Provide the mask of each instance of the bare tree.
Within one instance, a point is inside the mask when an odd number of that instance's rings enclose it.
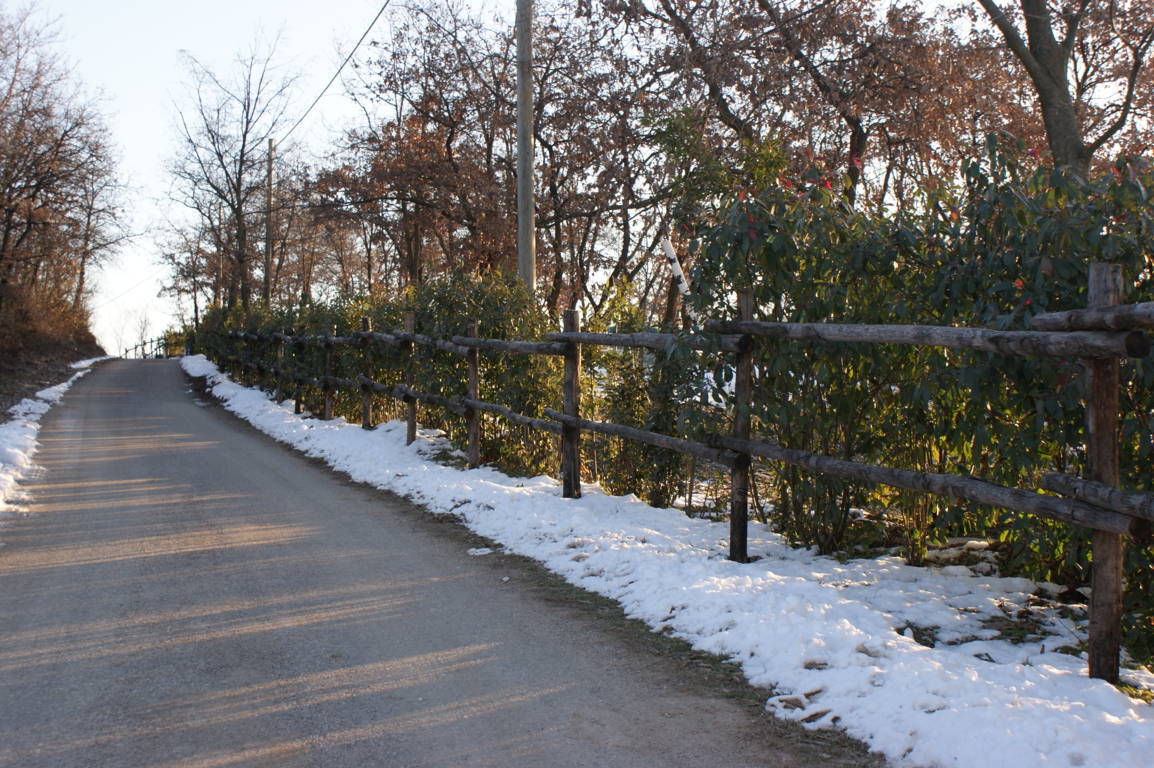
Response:
[[[1143,74],[1149,75],[1149,60],[1154,42],[1154,10],[1148,0],[1019,0],[1014,13],[999,6],[997,0],[977,0],[1015,58],[1022,64],[1036,92],[1053,160],[1057,167],[1068,167],[1084,177],[1088,174],[1094,154],[1132,123],[1136,102],[1142,102]]]
[[[251,300],[253,254],[251,232],[256,216],[268,214],[261,208],[267,148],[283,126],[294,77],[278,70],[274,63],[275,41],[265,46],[257,42],[247,54],[237,58],[228,78],[216,74],[188,53],[185,60],[190,77],[190,103],[176,108],[182,146],[171,170],[176,182],[177,200],[203,218],[216,206],[222,208],[228,219],[230,277],[226,290],[226,303],[230,308],[238,301],[246,312]]]
[[[95,106],[54,53],[52,29],[38,22],[30,9],[11,15],[0,12],[0,335],[18,338],[23,330],[41,330],[62,335],[86,329],[87,319],[83,304],[88,269],[123,238],[118,222],[117,185],[105,126]],[[28,328],[32,317],[38,318],[45,328]]]

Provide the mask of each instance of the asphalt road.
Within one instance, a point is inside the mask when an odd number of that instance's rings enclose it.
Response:
[[[678,666],[622,639],[621,632],[537,594],[523,566],[499,555],[469,557],[465,536],[402,500],[352,484],[257,433],[223,410],[195,396],[175,361],[112,361],[82,379],[44,419],[38,460],[45,472],[25,484],[34,494],[29,514],[0,529],[0,760],[2,766],[689,766],[843,765],[803,738],[782,737],[739,704],[679,675]]]

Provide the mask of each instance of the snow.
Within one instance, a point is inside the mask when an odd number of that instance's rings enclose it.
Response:
[[[737,661],[752,684],[768,688],[766,708],[814,728],[836,725],[902,766],[1134,766],[1148,764],[1154,749],[1154,708],[1087,674],[1086,659],[1055,650],[1085,640],[1085,612],[1061,610],[1031,596],[1048,588],[1023,579],[978,576],[967,567],[915,568],[896,557],[842,562],[793,547],[763,526],[750,526],[750,552],[760,559],[746,565],[727,561],[726,526],[647,506],[634,496],[613,497],[587,484],[580,500],[562,499],[560,483],[548,477],[512,478],[489,468],[467,470],[439,465],[429,457],[445,447],[438,432],[422,430],[416,443],[406,447],[404,423],[390,422],[367,432],[357,425],[293,415],[291,402],[273,403],[260,391],[233,384],[201,355],[181,360],[189,375],[207,377],[214,394],[230,409],[266,433],[363,482],[401,494],[440,514],[452,514],[508,552],[533,557],[574,584],[618,600],[628,614],[704,650]],[[1025,617],[1034,631],[1016,645],[1000,635],[998,626]],[[1154,674],[1130,669],[1123,679],[1154,689]],[[914,639],[920,632],[934,635],[932,649]]]
[[[99,357],[72,363],[70,367],[78,371],[65,382],[40,391],[34,397],[25,399],[8,409],[9,419],[0,425],[0,518],[21,512],[20,502],[26,498],[18,483],[35,469],[33,459],[38,447],[37,440],[41,417],[62,398],[65,392],[80,378],[88,373],[93,363],[109,358]]]

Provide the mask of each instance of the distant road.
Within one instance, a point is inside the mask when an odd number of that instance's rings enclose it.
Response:
[[[351,484],[249,429],[231,415],[192,394],[176,361],[112,361],[83,379],[44,420],[38,459],[46,473],[32,482],[32,512],[0,531],[0,766],[494,766],[789,766],[858,764],[820,741],[780,735],[733,700],[708,695],[699,681],[676,680],[677,664],[644,651],[606,623],[540,594],[527,568],[501,555],[470,557],[468,535],[391,496]]]

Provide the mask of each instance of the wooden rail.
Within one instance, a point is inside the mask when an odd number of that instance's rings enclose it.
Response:
[[[911,325],[869,325],[822,323],[788,323],[745,321],[708,321],[705,328],[720,333],[738,333],[769,338],[811,341],[937,346],[958,349],[969,349],[1007,355],[1088,358],[1138,358],[1147,356],[1151,350],[1150,337],[1139,331],[1071,331],[1060,333],[1041,331],[1002,331],[990,329]]]
[[[546,338],[555,341],[625,348],[646,348],[663,351],[681,345],[700,351],[712,351],[737,352],[742,337],[738,335],[682,336],[669,333],[638,332],[623,334],[609,333],[563,332],[546,334]]]
[[[819,473],[926,493],[953,499],[962,499],[995,507],[1021,512],[1117,534],[1129,534],[1140,522],[1126,515],[1090,504],[999,485],[972,477],[881,467],[782,447],[772,443],[716,435],[710,440],[718,446],[749,455],[793,465]]]
[[[1031,327],[1039,331],[1112,330],[1154,329],[1154,301],[1136,304],[1096,307],[1091,308],[1039,314],[1031,318]]]
[[[406,403],[407,442],[416,439],[418,403],[439,407],[466,418],[469,466],[480,464],[480,413],[492,414],[520,426],[560,436],[560,470],[565,498],[580,497],[580,449],[582,432],[598,433],[678,452],[730,468],[730,560],[746,562],[750,463],[753,458],[786,463],[812,472],[957,499],[1087,527],[1094,532],[1094,598],[1091,608],[1091,675],[1116,681],[1119,646],[1122,536],[1129,536],[1147,547],[1154,518],[1154,494],[1117,489],[1118,364],[1122,358],[1147,356],[1152,341],[1141,329],[1154,328],[1154,303],[1119,305],[1120,272],[1105,265],[1091,265],[1091,308],[1036,316],[1032,332],[911,325],[872,325],[821,323],[776,323],[755,321],[749,294],[739,294],[737,319],[706,321],[704,334],[635,333],[623,334],[581,332],[576,313],[565,313],[563,332],[547,334],[545,342],[480,338],[476,322],[469,325],[469,335],[438,339],[416,332],[414,314],[406,315],[403,330],[373,332],[367,321],[348,335],[233,332],[225,336],[256,347],[253,352],[276,355],[273,365],[233,356],[234,364],[276,376],[278,397],[285,378],[295,381],[296,412],[300,412],[303,385],[319,387],[325,395],[324,417],[331,417],[333,390],[359,390],[362,394],[362,427],[372,428],[371,395],[385,395]],[[796,450],[753,438],[749,413],[753,400],[753,345],[758,338],[869,344],[901,344],[975,350],[994,354],[1082,358],[1090,366],[1092,387],[1087,403],[1090,479],[1047,472],[1041,486],[1059,496],[1002,486],[974,477],[889,468]],[[700,352],[734,354],[735,386],[731,431],[700,442],[626,426],[582,418],[579,412],[581,348],[584,344],[669,351],[681,346]],[[561,357],[564,362],[560,410],[544,409],[545,419],[518,413],[504,405],[479,399],[481,353]],[[419,346],[465,359],[468,391],[455,398],[421,392],[414,387],[414,359]],[[400,382],[391,386],[372,380],[369,351],[376,344],[405,353]],[[286,346],[298,351],[310,345],[324,350],[325,370],[319,377],[306,377],[295,352],[291,368],[284,362]],[[332,351],[338,346],[356,346],[362,350],[362,364],[355,379],[336,375]]]

